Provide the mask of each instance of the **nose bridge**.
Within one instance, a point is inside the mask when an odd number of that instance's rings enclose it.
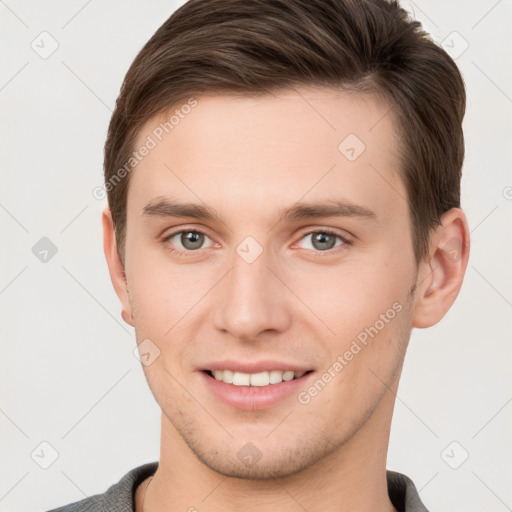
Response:
[[[271,270],[271,259],[265,251],[260,250],[258,255],[254,252],[256,248],[250,242],[246,245],[242,242],[237,248],[231,261],[231,270],[222,283],[220,300],[216,306],[215,323],[217,328],[229,332],[238,339],[250,340],[256,338],[260,332],[267,330],[284,330],[289,320],[289,313],[286,307],[286,299],[280,282]]]

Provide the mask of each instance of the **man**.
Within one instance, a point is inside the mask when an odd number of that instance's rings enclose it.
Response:
[[[125,321],[134,327],[146,378],[162,411],[160,460],[134,469],[106,492],[56,510],[161,511],[426,511],[413,482],[403,474],[386,470],[386,457],[395,396],[412,328],[426,328],[442,320],[460,290],[469,255],[469,231],[460,204],[460,179],[464,153],[462,123],[465,107],[465,87],[456,65],[395,2],[382,0],[190,0],[170,17],[141,51],[128,71],[111,121],[105,151],[105,185],[110,206],[103,213],[105,255]]]

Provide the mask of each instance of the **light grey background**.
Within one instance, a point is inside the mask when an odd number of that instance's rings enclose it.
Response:
[[[125,72],[141,46],[182,2],[144,1],[8,1],[0,1],[3,53],[0,79],[2,176],[0,211],[2,231],[2,261],[0,279],[0,304],[2,319],[1,383],[3,391],[0,412],[2,460],[0,479],[0,510],[8,512],[47,510],[104,491],[135,466],[159,459],[160,411],[149,390],[139,362],[134,355],[134,331],[121,320],[120,306],[111,285],[102,250],[100,215],[105,202],[94,198],[91,191],[102,183],[102,153],[108,121]],[[465,123],[466,149],[463,184],[463,203],[472,231],[472,252],[465,282],[455,306],[441,323],[430,329],[413,333],[397,398],[387,466],[412,477],[427,507],[432,510],[499,512],[512,509],[512,383],[511,371],[512,256],[511,233],[512,188],[510,140],[512,117],[512,68],[510,63],[512,4],[510,0],[472,2],[419,0],[402,2],[455,57],[467,84],[468,102]],[[31,250],[45,236],[59,251],[42,263]],[[46,469],[40,467],[51,463],[54,449],[59,457]]]

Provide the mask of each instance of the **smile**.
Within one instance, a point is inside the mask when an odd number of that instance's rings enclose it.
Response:
[[[269,371],[264,371],[256,373],[249,373],[227,370],[207,370],[206,373],[217,380],[229,384],[236,386],[247,386],[262,387],[277,384],[279,384],[284,381],[290,381],[301,377],[308,372],[300,372],[273,370]]]

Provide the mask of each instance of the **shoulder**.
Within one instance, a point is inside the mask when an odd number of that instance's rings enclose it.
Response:
[[[388,487],[388,491],[389,497],[395,508],[400,512],[429,512],[423,503],[422,503],[415,485],[409,477],[401,473],[395,471],[387,470],[386,472]]]
[[[122,477],[121,480],[109,487],[106,492],[94,495],[46,512],[134,512],[134,498],[136,489],[139,484],[149,476],[154,474],[158,466],[158,462],[152,462],[137,467],[131,470]]]

